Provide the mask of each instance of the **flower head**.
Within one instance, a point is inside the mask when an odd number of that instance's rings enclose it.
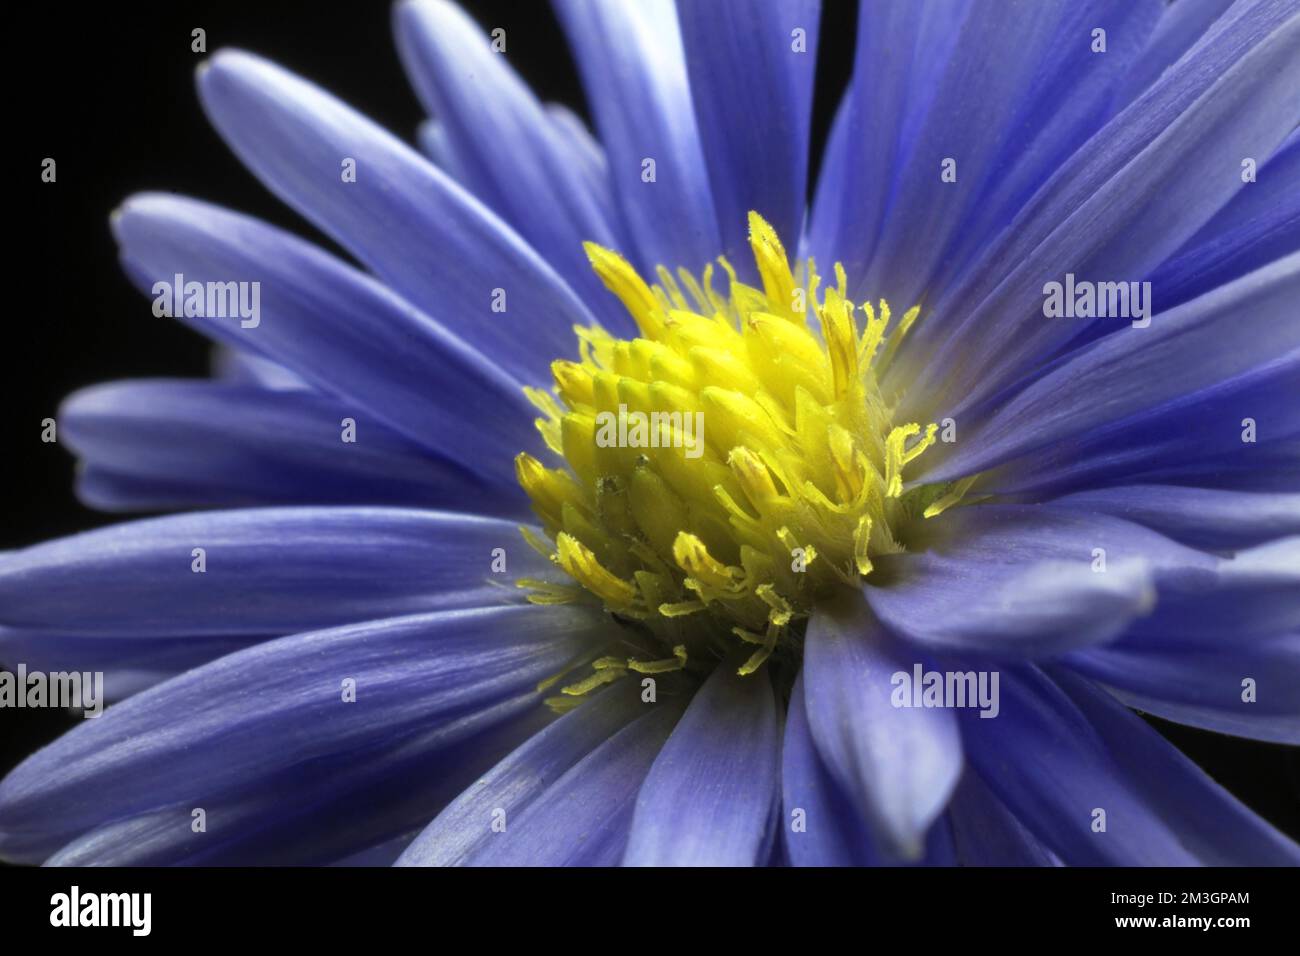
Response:
[[[1300,171],[1300,15],[1289,2],[867,2],[859,15],[856,64],[805,211],[817,3],[558,0],[598,130],[534,97],[485,30],[444,0],[397,6],[398,51],[431,115],[417,152],[313,85],[245,52],[221,51],[199,72],[199,98],[224,139],[265,184],[353,255],[360,268],[265,224],[197,201],[155,193],[130,198],[112,219],[126,270],[163,311],[220,342],[224,373],[207,382],[123,382],[77,392],[58,417],[82,460],[81,497],[107,510],[182,510],[0,555],[0,655],[107,670],[114,704],[0,781],[0,853],[24,862],[204,863],[382,861],[409,864],[1296,863],[1300,849],[1207,778],[1128,708],[1241,737],[1300,743],[1300,469],[1297,182]]]

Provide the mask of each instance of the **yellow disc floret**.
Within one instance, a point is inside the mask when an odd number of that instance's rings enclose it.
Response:
[[[844,270],[835,266],[836,284],[823,290],[812,259],[793,271],[779,238],[766,220],[750,213],[750,240],[762,288],[742,283],[725,259],[727,294],[715,292],[712,264],[698,278],[682,269],[675,276],[662,266],[652,286],[619,254],[591,243],[585,247],[596,272],[633,318],[641,336],[627,342],[597,328],[577,328],[581,360],[553,362],[554,391],[529,390],[546,444],[564,463],[554,468],[522,453],[516,471],[550,540],[533,542],[607,609],[663,646],[661,659],[600,658],[590,676],[564,691],[577,695],[623,675],[681,669],[691,659],[712,660],[743,643],[753,648],[740,673],[750,673],[798,642],[800,630],[813,605],[839,588],[859,587],[878,556],[902,550],[896,531],[914,518],[935,513],[960,498],[965,489],[906,488],[905,470],[935,441],[936,425],[893,421],[893,402],[880,390],[881,377],[920,310],[913,308],[894,323],[887,303],[855,305],[848,300]],[[566,599],[562,588],[523,581],[540,603]]]

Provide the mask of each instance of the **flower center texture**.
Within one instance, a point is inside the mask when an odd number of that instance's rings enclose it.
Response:
[[[879,384],[918,313],[916,306],[895,320],[886,302],[856,306],[846,298],[847,279],[840,264],[825,290],[811,258],[793,269],[774,229],[756,213],[749,213],[750,241],[762,288],[742,283],[724,258],[727,293],[715,292],[712,264],[699,276],[660,267],[651,286],[617,253],[590,243],[585,248],[596,272],[633,318],[641,336],[623,341],[598,328],[577,327],[581,360],[553,362],[554,390],[528,389],[529,397],[544,414],[537,423],[549,449],[565,461],[554,468],[525,453],[517,456],[517,474],[548,537],[526,536],[574,580],[573,587],[523,580],[539,604],[596,598],[637,635],[644,653],[597,659],[586,677],[562,690],[575,697],[630,672],[661,673],[715,662],[746,647],[740,674],[799,659],[804,622],[814,606],[844,588],[860,588],[878,556],[903,551],[910,523],[941,511],[962,497],[964,486],[905,488],[905,470],[935,442],[937,425],[894,421],[894,401]]]

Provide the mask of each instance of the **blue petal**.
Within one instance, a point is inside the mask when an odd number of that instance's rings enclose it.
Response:
[[[398,292],[525,383],[545,384],[551,359],[576,352],[571,326],[592,324],[593,318],[560,277],[506,224],[409,147],[317,87],[257,57],[238,51],[222,51],[209,60],[199,77],[199,91],[205,110],[228,144],[271,190],[334,238]],[[342,182],[341,165],[345,157],[356,160],[356,181]],[[506,290],[506,312],[492,311],[497,288]]]
[[[1052,507],[1108,514],[1149,527],[1175,540],[1197,547],[1225,550],[1248,546],[1282,536],[1300,535],[1300,493],[1261,493],[1152,484],[1124,486],[1084,491],[1053,500]]]
[[[1233,557],[1216,560],[1213,575],[1198,580],[1198,585],[1157,606],[1153,614],[1134,624],[1133,635],[1161,640],[1174,639],[1183,644],[1218,643],[1228,633],[1238,640],[1249,636],[1268,635],[1300,629],[1300,535],[1276,540],[1236,553]]]
[[[103,703],[110,703],[122,700],[185,671],[247,647],[265,638],[259,637],[192,637],[181,640],[167,640],[96,635],[90,636],[37,630],[0,627],[0,658],[11,672],[18,663],[26,664],[28,670],[46,673],[69,672],[103,673]]]
[[[913,379],[902,414],[920,416],[942,407],[955,417],[1020,378],[1081,333],[1079,321],[1043,319],[1044,284],[1072,273],[1086,281],[1137,281],[1146,276],[1201,228],[1243,185],[1238,174],[1242,156],[1268,156],[1291,133],[1300,117],[1294,92],[1300,85],[1300,16],[1283,4],[1237,5],[1194,52],[1171,68],[1154,86],[1095,135],[1086,149],[1076,150],[967,272],[968,278],[943,294],[934,305],[933,315],[960,317],[960,325],[944,324],[942,343]],[[1084,330],[1091,335],[1113,327],[1114,320],[1099,320]],[[923,321],[915,344],[924,344]],[[911,362],[895,363],[906,371]]]
[[[982,778],[1025,826],[1070,865],[1297,865],[1300,850],[1230,795],[1143,722],[1099,690],[1066,673],[1055,674],[1056,684],[1031,667],[1001,670],[1001,708],[998,718],[985,720],[967,714],[964,738],[969,759]],[[1105,831],[1094,829],[1098,810],[1105,810]]]
[[[987,243],[1056,166],[1097,127],[1111,77],[1136,53],[1159,8],[1153,3],[1077,3],[1049,2],[976,4],[968,6],[950,53],[942,64],[920,64],[920,68],[942,73],[911,142],[904,145],[886,219],[861,287],[871,297],[883,296],[902,308],[918,302],[929,289],[943,288],[951,265]],[[1115,38],[1115,48],[1101,57],[1090,52],[1091,28],[1106,27]],[[945,161],[956,161],[956,181],[940,179]],[[869,66],[874,81],[882,68],[877,62]]]
[[[1173,721],[1221,733],[1282,743],[1300,744],[1300,631],[1294,633],[1243,640],[1224,640],[1190,647],[1175,640],[1163,646],[1147,641],[1120,642],[1111,647],[1087,648],[1067,655],[1068,665],[1105,685],[1125,704]],[[1248,696],[1242,682],[1251,680],[1255,696]]]
[[[802,672],[794,683],[786,725],[782,757],[782,781],[785,816],[781,824],[785,852],[791,864],[797,866],[950,865],[954,860],[948,828],[942,820],[931,826],[924,856],[919,860],[904,860],[883,849],[871,833],[863,813],[854,807],[844,790],[836,782],[817,751],[808,720]]]
[[[1002,655],[1043,655],[1114,638],[1138,616],[1149,613],[1158,594],[1189,591],[1214,579],[1217,559],[1169,540],[1145,528],[1110,517],[1045,506],[979,505],[947,513],[936,521],[935,540],[922,550],[882,559],[864,591],[875,612],[894,632],[926,645]]]
[[[1229,490],[1293,493],[1300,490],[1300,426],[1293,397],[1300,389],[1300,361],[1285,355],[1229,380],[1172,400],[1146,413],[1138,412],[1118,422],[1106,424],[1056,447],[1046,447],[985,473],[983,486],[1037,498],[1108,485],[1175,483]],[[1255,431],[1256,442],[1247,441],[1248,429]]]
[[[950,456],[923,472],[926,481],[943,481],[985,470],[1013,459],[1026,459],[1028,465],[1041,471],[1063,455],[1078,463],[1077,441],[1104,438],[1144,424],[1162,428],[1165,413],[1176,413],[1203,393],[1208,402],[1221,390],[1231,394],[1241,381],[1261,376],[1270,382],[1294,382],[1300,373],[1300,327],[1290,320],[1300,289],[1300,256],[1299,252],[1162,315],[1145,328],[1127,328],[1095,342],[1013,397],[959,442]],[[1245,411],[1260,425],[1260,445],[1300,434],[1300,402]],[[1205,453],[1200,443],[1234,441],[1241,455],[1254,449],[1241,441],[1243,423],[1239,417],[1230,433],[1181,439],[1189,453]],[[1127,458],[1130,474],[1169,463],[1168,435],[1165,444]],[[1011,491],[1034,486],[1028,480],[1016,481],[1014,467],[981,484],[986,490]]]
[[[573,165],[581,177],[592,200],[597,203],[605,221],[617,226],[620,222],[617,210],[617,204],[609,177],[609,165],[604,148],[595,138],[584,120],[563,103],[549,102],[545,106],[548,116],[567,153],[567,161]]]
[[[555,0],[555,8],[573,50],[595,123],[608,155],[610,175],[621,216],[636,250],[621,250],[644,271],[659,265],[683,266],[695,272],[717,256],[721,247],[708,173],[697,125],[673,0],[642,0],[636,4],[610,3],[599,0]],[[644,180],[647,159],[654,162],[654,181]]]
[[[540,103],[507,62],[506,56],[493,50],[487,33],[456,5],[445,0],[407,0],[393,9],[398,49],[409,77],[427,111],[437,117],[456,166],[471,177],[465,184],[549,261],[579,295],[622,331],[635,331],[630,319],[597,278],[581,245],[589,240],[614,249],[625,244],[604,215],[579,166]]]
[[[782,755],[782,779],[784,815],[781,825],[785,847],[790,863],[796,866],[873,866],[878,860],[872,851],[873,841],[865,820],[853,807],[846,794],[834,780],[816,749],[808,719],[802,672],[794,684],[787,716]]]
[[[294,373],[275,362],[252,353],[222,345],[214,345],[211,365],[213,377],[233,385],[249,386],[278,391],[311,389],[310,385]]]
[[[915,859],[922,855],[926,831],[941,813],[962,771],[962,747],[952,711],[897,707],[892,704],[893,675],[901,671],[910,675],[919,656],[893,643],[860,598],[817,611],[809,622],[804,653],[804,693],[813,740],[831,775],[869,821],[878,840],[894,855]]]
[[[1242,190],[1208,223],[1150,277],[1153,291],[1159,290],[1159,307],[1164,310],[1200,295],[1300,249],[1300,131],[1292,135],[1273,156],[1259,167],[1256,180]]]
[[[960,32],[970,0],[952,4],[906,0],[863,1],[860,6],[857,24],[856,52],[851,83],[839,107],[819,178],[811,217],[808,250],[820,263],[842,261],[850,280],[850,295],[879,297],[884,291],[864,289],[864,280],[881,232],[902,154],[907,149],[944,73],[936,65],[946,63]]]
[[[378,283],[313,246],[258,221],[216,207],[169,195],[149,194],[132,197],[114,217],[114,228],[128,272],[145,292],[181,273],[185,282],[260,282],[260,321],[246,329],[238,319],[178,316],[204,333],[236,347],[254,350],[288,367],[325,392],[341,396],[425,446],[490,476],[499,487],[513,485],[512,464],[515,453],[536,443],[531,424],[535,414],[516,381],[479,354]]]
[[[1003,141],[989,177],[959,227],[952,232],[952,244],[947,254],[934,253],[936,267],[927,288],[939,291],[958,281],[964,268],[977,258],[1060,166],[1094,134],[1113,113],[1115,85],[1144,54],[1145,43],[1165,7],[1163,0],[1097,0],[1087,3],[1060,4],[1058,21],[1052,36],[1039,53],[1036,74],[1016,93],[1017,109],[1005,109],[1005,128],[1016,131]],[[927,336],[942,325],[944,316],[936,316],[916,328]],[[1105,30],[1106,46],[1104,54],[1093,51],[1095,30]],[[967,176],[969,164],[963,162],[961,177]],[[955,143],[948,155],[957,156],[959,149]]]
[[[195,635],[261,635],[280,634],[384,616],[450,608],[481,607],[517,600],[516,577],[551,577],[557,572],[520,537],[517,525],[508,521],[427,511],[382,508],[304,507],[209,512],[142,520],[63,538],[0,555],[0,624],[94,635],[171,638]],[[194,572],[195,548],[204,548],[205,572]],[[494,548],[503,551],[505,571],[493,573]]]
[[[489,198],[485,196],[479,191],[485,187],[477,181],[473,170],[467,167],[457,155],[444,123],[436,119],[422,121],[417,130],[417,142],[421,151],[431,162],[466,189],[481,201],[490,206]],[[500,215],[500,211],[493,207],[493,211]]]
[[[757,210],[793,248],[803,226],[811,117],[821,0],[786,0],[759,4],[744,0],[676,0],[690,85],[722,238],[722,251],[733,264],[753,262],[748,240],[747,213]],[[795,52],[795,30],[803,30],[803,50]]]
[[[83,464],[130,481],[131,497],[94,498],[104,484],[82,485],[87,503],[113,510],[146,510],[262,504],[364,503],[451,506],[478,513],[521,516],[527,514],[527,499],[519,492],[493,491],[462,469],[426,451],[343,400],[304,389],[280,391],[195,380],[158,380],[111,383],[81,390],[63,402],[58,418],[63,437]],[[355,441],[343,442],[345,419],[352,420]]]
[[[625,849],[638,789],[681,713],[679,703],[661,703],[606,739],[536,797],[515,818],[506,817],[504,830],[483,841],[465,862],[477,866],[617,866]]]
[[[1126,105],[1148,88],[1204,35],[1209,27],[1225,13],[1236,0],[1180,0],[1166,4],[1142,55],[1133,65],[1116,93],[1117,105],[1121,107]]]
[[[965,866],[1060,866],[1062,862],[1027,830],[979,778],[977,773],[968,770],[955,792],[948,811],[958,860]]]
[[[46,866],[301,865],[335,864],[352,857],[351,865],[365,865],[355,855],[374,852],[376,843],[397,835],[407,841],[429,815],[503,752],[534,731],[549,717],[530,693],[438,724],[435,729],[402,738],[398,743],[372,746],[364,753],[318,759],[260,778],[237,790],[199,795],[207,830],[194,833],[195,798],[106,821],[77,836],[46,860]],[[339,760],[346,760],[347,773],[339,773]]]
[[[766,668],[745,677],[736,673],[744,658],[723,660],[693,697],[688,708],[655,761],[639,793],[623,866],[753,866],[765,860],[770,845],[771,823],[778,802],[780,736],[777,706]]]
[[[279,780],[310,764],[330,763],[327,779],[347,776],[338,767],[385,746],[528,693],[536,701],[536,683],[567,667],[577,655],[596,645],[609,625],[605,616],[584,608],[517,606],[504,608],[452,611],[382,620],[292,636],[254,646],[187,673],[112,707],[99,719],[89,720],[22,763],[0,783],[0,854],[19,860],[40,859],[85,831],[113,821],[179,805],[206,807],[205,801],[248,796],[272,780]],[[342,684],[355,680],[355,701],[346,702]]]
[[[445,866],[463,864],[501,835],[493,826],[500,819],[509,831],[511,821],[575,765],[636,717],[645,713],[648,707],[640,701],[638,685],[625,681],[601,692],[596,698],[575,709],[523,743],[455,799],[416,837],[397,862],[401,866]]]

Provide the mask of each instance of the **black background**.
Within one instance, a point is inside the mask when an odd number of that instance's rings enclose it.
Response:
[[[12,200],[3,227],[9,241],[2,375],[6,437],[0,471],[6,483],[0,551],[116,520],[81,506],[72,495],[73,462],[62,446],[40,442],[40,420],[54,415],[61,397],[84,384],[129,377],[204,375],[208,369],[208,344],[183,326],[152,317],[149,300],[136,292],[119,272],[107,220],[112,209],[136,190],[171,190],[229,205],[333,246],[283,207],[242,168],[203,119],[194,90],[193,69],[204,57],[191,51],[191,29],[205,28],[208,52],[231,45],[262,53],[323,86],[409,141],[423,115],[395,57],[387,2],[172,2],[110,4],[20,5],[6,9],[10,48],[6,97],[12,137],[5,152]],[[1300,757],[1295,749],[1238,740],[1151,721],[1213,776],[1276,825],[1300,839]],[[484,28],[506,27],[510,62],[544,99],[564,101],[586,116],[578,81],[557,25],[545,2],[465,2]],[[823,143],[830,113],[850,69],[856,3],[825,0],[813,148]],[[72,725],[73,719],[58,712],[0,710],[0,774]],[[40,182],[41,160],[57,159],[57,183]]]

